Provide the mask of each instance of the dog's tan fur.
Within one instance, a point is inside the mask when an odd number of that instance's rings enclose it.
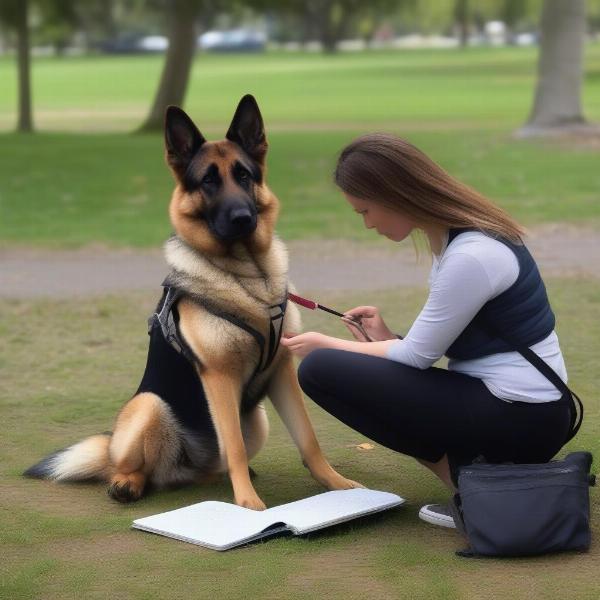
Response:
[[[184,173],[179,162],[166,154],[176,181],[169,208],[170,219],[176,233],[165,245],[165,256],[170,267],[186,278],[186,291],[190,293],[178,302],[180,333],[197,359],[196,370],[204,388],[209,410],[217,434],[219,458],[202,473],[177,463],[183,433],[165,401],[152,393],[140,393],[127,402],[118,414],[112,437],[94,436],[68,449],[75,457],[84,447],[89,461],[84,472],[110,481],[110,494],[118,500],[133,500],[140,497],[149,482],[158,487],[190,481],[209,481],[218,473],[229,472],[236,504],[255,509],[265,508],[250,479],[248,462],[263,446],[268,436],[268,421],[262,401],[246,415],[240,412],[241,394],[253,373],[259,356],[256,341],[248,332],[207,310],[193,299],[194,295],[207,296],[223,310],[235,315],[268,337],[269,319],[264,308],[281,302],[289,285],[287,251],[274,232],[280,203],[265,183],[266,140],[250,151],[263,174],[261,182],[254,187],[258,223],[252,235],[229,244],[217,239],[202,216],[206,202],[202,192],[187,193],[182,182]],[[252,385],[256,390],[266,388],[268,395],[299,450],[302,460],[316,480],[329,489],[342,489],[361,486],[356,482],[342,477],[329,464],[322,453],[307,413],[292,357],[287,348],[280,345],[270,366],[254,378]],[[203,142],[201,159],[191,163],[199,179],[210,165],[216,165],[225,190],[235,191],[236,182],[231,175],[234,163],[248,161],[248,156],[239,145],[228,139],[217,142]],[[283,324],[283,332],[300,332],[300,316],[296,306],[288,303]],[[72,479],[73,469],[61,469],[57,460],[54,479]]]

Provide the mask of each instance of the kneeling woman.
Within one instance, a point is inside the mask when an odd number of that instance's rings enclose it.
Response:
[[[357,341],[339,339],[311,331],[281,340],[293,353],[304,358],[299,368],[299,381],[306,394],[342,422],[382,445],[413,457],[434,472],[453,492],[455,468],[482,455],[489,462],[547,462],[565,443],[575,418],[570,395],[564,386],[562,392],[515,349],[515,345],[533,350],[565,383],[567,376],[546,291],[535,262],[522,241],[523,230],[511,217],[477,192],[456,180],[411,144],[390,134],[369,134],[356,139],[340,153],[334,179],[353,209],[363,217],[365,226],[397,243],[416,230],[423,231],[429,243],[433,258],[428,299],[406,336],[400,339],[387,327],[375,306],[360,306],[346,312],[345,323]],[[421,519],[453,528],[454,523],[446,506],[428,505],[420,510]],[[444,354],[449,358],[448,370],[431,366]],[[368,339],[351,324],[352,318],[360,320]]]

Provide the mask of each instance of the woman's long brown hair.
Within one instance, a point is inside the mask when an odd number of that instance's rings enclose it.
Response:
[[[475,190],[455,179],[426,155],[404,139],[385,133],[370,133],[357,138],[342,150],[335,171],[335,183],[347,194],[365,200],[376,202],[412,218],[419,226],[430,224],[452,228],[474,228],[498,237],[503,237],[516,243],[521,243],[525,230],[503,210]]]

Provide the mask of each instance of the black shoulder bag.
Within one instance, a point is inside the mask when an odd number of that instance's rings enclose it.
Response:
[[[470,548],[455,553],[460,556],[522,556],[569,550],[587,551],[591,542],[589,498],[589,486],[595,485],[595,476],[589,474],[593,458],[590,452],[573,452],[563,459],[541,464],[487,464],[484,457],[480,457],[472,464],[457,468],[458,492],[449,504],[457,529],[467,538]],[[572,400],[571,421],[566,443],[574,437],[580,428],[583,416],[583,406],[578,396],[571,391],[554,370],[529,348],[513,344],[499,332],[494,333],[506,341],[543,374],[565,395]],[[581,407],[578,420],[575,399]]]

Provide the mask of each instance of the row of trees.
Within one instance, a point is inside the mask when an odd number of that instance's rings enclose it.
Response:
[[[59,48],[63,48],[69,33],[82,28],[114,35],[117,31],[116,18],[119,14],[147,15],[166,25],[169,45],[157,91],[148,116],[139,130],[150,131],[161,129],[165,107],[170,104],[183,105],[196,46],[198,26],[209,27],[220,13],[238,14],[248,8],[277,18],[278,22],[302,23],[297,28],[305,39],[318,38],[326,51],[334,52],[338,42],[361,23],[366,38],[382,20],[393,15],[408,22],[427,8],[429,16],[439,19],[448,14],[459,31],[462,43],[466,45],[475,21],[500,17],[512,31],[520,24],[534,19],[532,11],[541,11],[540,25],[541,39],[538,82],[532,114],[522,133],[529,134],[562,127],[585,124],[581,108],[582,55],[586,24],[586,0],[479,0],[475,3],[470,0],[352,0],[66,0],[3,0],[0,4],[0,23],[15,33],[19,79],[19,114],[17,130],[30,132],[33,128],[31,103],[29,54],[30,42],[29,10],[33,7],[44,23],[53,25],[57,32],[54,39]],[[600,0],[587,0],[600,6]]]
[[[507,42],[515,41],[514,33],[536,29],[543,0],[372,0],[368,2],[355,0],[204,0],[194,2],[199,8],[197,28],[227,28],[258,19],[267,27],[270,39],[281,42],[294,41],[302,43],[320,39],[325,52],[335,51],[340,40],[344,38],[371,40],[378,31],[380,35],[411,33],[417,31],[424,33],[458,34],[462,44],[467,45],[471,36],[480,32],[488,21],[501,19],[507,26]],[[61,54],[67,46],[74,44],[91,50],[103,40],[113,39],[123,32],[150,35],[165,31],[164,11],[168,6],[167,0],[29,0],[33,25],[30,36],[34,45],[53,46],[57,54]],[[588,26],[591,31],[600,30],[600,0],[588,0]],[[3,0],[0,4],[15,5],[9,0]],[[0,36],[3,24],[0,20]]]
[[[372,0],[368,2],[353,0],[206,0],[194,2],[200,8],[199,27],[211,27],[216,18],[220,27],[235,25],[257,15],[266,16],[270,37],[276,41],[303,41],[320,40],[325,51],[335,51],[340,39],[361,37],[369,41],[382,25],[398,33],[418,31],[450,33],[459,29],[465,33],[463,40],[467,41],[466,34],[480,29],[487,20],[500,19],[506,22],[512,30],[532,29],[537,21],[542,0]],[[164,0],[29,0],[35,22],[32,33],[33,44],[53,45],[58,55],[73,41],[91,47],[99,40],[113,38],[121,31],[155,34],[163,28],[163,12],[168,3]],[[597,5],[600,17],[600,0],[589,0]],[[3,2],[9,6],[15,2]]]

